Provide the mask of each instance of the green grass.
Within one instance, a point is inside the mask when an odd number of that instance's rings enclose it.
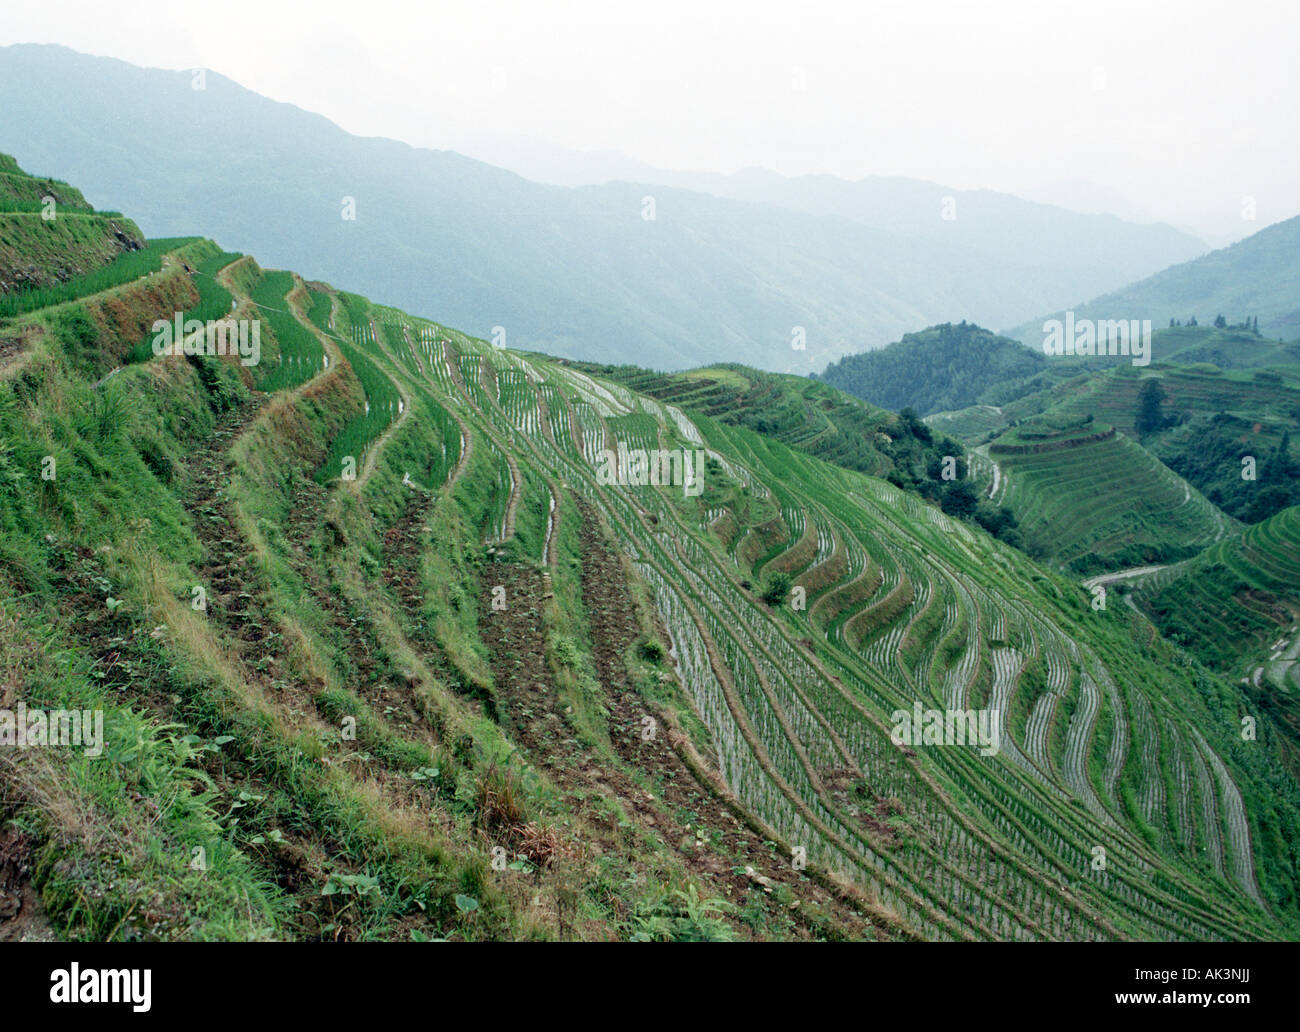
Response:
[[[339,346],[359,380],[365,395],[365,412],[349,421],[331,443],[329,455],[315,474],[317,481],[323,483],[339,475],[344,457],[351,457],[359,470],[365,451],[398,417],[401,398],[391,378],[363,353],[350,345],[339,341]]]
[[[285,271],[264,271],[250,294],[258,309],[258,317],[271,327],[277,347],[269,350],[264,339],[262,360],[256,368],[256,386],[263,391],[275,391],[293,387],[305,382],[322,370],[325,359],[324,350],[315,335],[289,312],[286,296],[293,288],[293,274]]]
[[[1182,560],[1231,532],[1234,524],[1207,500],[1138,445],[1103,424],[1079,422],[1074,416],[1030,421],[994,439],[988,456],[1002,468],[996,501],[1014,512],[1027,549],[1036,556],[1084,575],[1133,566]]]
[[[1300,370],[1284,364],[1264,368],[1230,369],[1231,359],[1214,352],[1222,364],[1154,365],[1144,370],[1125,365],[1076,377],[1005,406],[1001,423],[1041,418],[1090,418],[1113,426],[1139,443],[1231,517],[1253,524],[1300,500],[1294,473],[1278,460],[1284,435],[1300,441]],[[1197,339],[1227,337],[1221,344],[1232,356],[1263,348],[1274,362],[1287,361],[1287,350],[1254,337],[1242,342],[1233,331],[1182,328],[1168,332]],[[1139,393],[1151,382],[1158,383],[1164,398],[1160,406],[1161,427],[1138,433]],[[999,427],[987,427],[974,413],[959,414],[953,430],[970,444],[996,437]],[[1259,469],[1256,481],[1242,480],[1242,457],[1253,456]],[[1300,459],[1295,442],[1287,455],[1292,466]]]
[[[129,283],[161,269],[163,256],[199,239],[195,238],[160,238],[150,242],[140,250],[123,253],[109,264],[55,286],[36,288],[0,296],[0,318],[11,318]]]
[[[237,253],[219,252],[198,263],[193,281],[199,293],[200,301],[195,307],[182,313],[182,321],[197,320],[204,323],[225,318],[231,314],[233,297],[231,293],[218,282],[216,278],[221,269],[242,256]],[[154,357],[152,335],[140,342],[128,357],[127,362],[147,362]]]
[[[1192,559],[1143,583],[1136,591],[1137,598],[1165,634],[1199,656],[1207,664],[1234,670],[1246,657],[1268,655],[1274,641],[1288,637],[1300,614],[1300,508],[1293,507],[1205,550]]]
[[[346,363],[322,363],[329,290],[311,291],[303,323],[286,309],[294,277],[241,262],[232,279],[260,307],[273,360],[250,389],[267,392],[247,425],[217,429],[250,390],[233,362],[136,363],[98,387],[55,335],[37,338],[21,372],[0,393],[0,685],[33,668],[44,698],[103,700],[112,711],[112,766],[54,771],[73,804],[40,793],[39,771],[5,772],[5,791],[39,858],[36,879],[58,934],[78,938],[717,938],[739,934],[836,936],[835,920],[805,919],[811,886],[851,886],[856,895],[832,908],[866,914],[885,937],[1147,939],[1294,938],[1300,805],[1276,739],[1283,714],[1262,713],[1258,743],[1237,734],[1251,696],[1159,637],[1124,604],[1094,611],[1079,584],[925,501],[905,475],[927,456],[922,424],[847,403],[828,388],[729,369],[667,380],[632,370],[607,381],[548,358],[495,352],[482,342],[342,293],[336,334]],[[597,483],[591,455],[608,434],[632,447],[708,447],[704,494]],[[913,705],[990,706],[997,697],[1006,737],[998,754],[918,743],[910,755],[889,740],[892,712]],[[1107,476],[1138,461],[1117,436],[1062,449],[1084,423],[1018,426],[1008,464],[1122,445],[1095,465]],[[807,610],[760,597],[771,574],[803,578],[831,539],[847,558]],[[492,847],[521,833],[512,820],[565,846],[552,868],[492,870]],[[1216,762],[1217,821],[1205,821],[1177,775],[1190,741]],[[734,805],[654,755],[689,747],[725,781]],[[902,486],[823,459],[816,442],[838,438],[858,457],[881,456]],[[726,907],[712,903],[747,865],[773,877],[779,912],[754,888]],[[201,311],[231,303],[204,280],[232,257],[206,245],[198,276]],[[499,576],[517,601],[503,629],[485,602]],[[682,420],[626,386],[636,376],[693,414]],[[1291,566],[1265,567],[1288,525],[1257,538],[1254,565],[1287,577]],[[347,453],[374,471],[350,490],[332,472]],[[637,745],[643,714],[665,719],[658,750]],[[907,440],[849,442],[856,418]],[[757,849],[724,847],[735,816],[757,836]],[[1098,682],[1096,720],[1080,721],[1086,672]],[[722,512],[737,528],[731,551],[708,530]],[[186,872],[194,845],[210,859],[203,881]],[[1089,864],[1099,843],[1111,859],[1103,878]],[[207,612],[189,606],[194,585],[209,587]],[[1060,520],[1046,509],[1062,491],[1039,492],[1040,519]],[[136,895],[151,902],[144,920],[126,920]],[[398,426],[391,402],[404,394],[412,409]],[[57,479],[39,477],[46,455],[57,460]],[[608,533],[615,555],[588,547]],[[1098,500],[1120,487],[1094,480]],[[1202,846],[1221,848],[1222,874]]]

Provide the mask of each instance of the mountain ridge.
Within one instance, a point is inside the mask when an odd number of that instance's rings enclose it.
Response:
[[[1300,271],[1300,215],[1270,225],[1250,236],[1195,259],[1175,265],[1122,288],[1073,307],[1077,318],[1108,319],[1150,319],[1156,329],[1194,318],[1204,326],[1222,315],[1230,325],[1257,318],[1261,335],[1291,341],[1300,336],[1300,305],[1289,298]],[[1042,345],[1042,321],[1065,316],[1065,308],[1018,325],[1005,332],[1032,347]]]
[[[314,277],[352,284],[372,297],[434,313],[487,336],[500,325],[513,345],[589,360],[678,368],[739,359],[773,371],[809,372],[841,354],[884,343],[919,325],[964,318],[996,326],[1078,290],[1078,270],[1044,271],[1036,260],[972,249],[969,242],[900,232],[846,218],[657,187],[618,185],[570,190],[537,184],[460,155],[346,134],[320,115],[254,95],[214,72],[197,91],[190,73],[152,71],[45,46],[0,49],[0,79],[11,102],[0,119],[0,134],[30,167],[64,168],[95,196],[148,214],[145,229],[154,236],[193,231],[190,212],[206,211],[208,234]],[[935,205],[933,223],[963,234],[972,214],[945,224]],[[38,112],[53,102],[69,114],[49,125]],[[356,221],[340,218],[344,197],[356,199]],[[805,350],[791,348],[797,327],[804,329]],[[654,220],[645,219],[645,196],[655,199]],[[103,126],[113,127],[109,140],[96,135]]]

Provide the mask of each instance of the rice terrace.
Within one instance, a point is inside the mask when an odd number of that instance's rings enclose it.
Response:
[[[706,941],[1227,943],[1300,939],[1300,462],[1300,340],[1294,278],[1255,273],[1300,255],[1297,204],[1224,242],[1194,220],[1120,218],[978,190],[885,176],[670,173],[608,151],[501,149],[500,167],[445,150],[358,135],[227,80],[26,44],[1,48],[0,293],[0,940],[74,944],[193,941]],[[107,962],[67,955],[50,1002],[142,1008],[166,980],[116,982]],[[822,263],[860,265],[870,297],[831,278]],[[70,112],[42,124],[32,112],[43,88]],[[1135,977],[1173,991],[1150,951]],[[1250,965],[1214,954],[1236,990]]]

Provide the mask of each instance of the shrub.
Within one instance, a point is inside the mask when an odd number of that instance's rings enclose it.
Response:
[[[789,595],[792,583],[790,575],[784,572],[777,572],[770,577],[761,597],[764,602],[773,607],[780,605]]]

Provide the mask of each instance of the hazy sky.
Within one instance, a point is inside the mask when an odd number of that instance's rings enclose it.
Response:
[[[985,2],[713,2],[702,0],[531,2],[380,0],[294,4],[262,0],[134,0],[127,11],[101,0],[5,0],[0,42],[53,42],[158,68],[210,67],[265,95],[324,114],[349,131],[438,147],[474,134],[539,137],[576,149],[609,148],[659,166],[724,172],[760,165],[785,173],[898,174],[930,179],[961,188],[984,186],[1049,199],[1158,217],[1209,232],[1239,235],[1300,212],[1300,143],[1295,46],[1300,15],[1296,0],[1179,0],[1157,4],[1128,0]],[[1259,222],[1243,225],[1240,214],[1244,196],[1255,197]]]

